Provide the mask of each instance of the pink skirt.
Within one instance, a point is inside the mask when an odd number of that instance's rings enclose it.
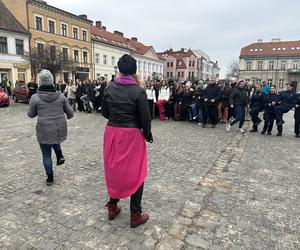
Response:
[[[105,176],[108,194],[110,198],[126,198],[134,194],[145,180],[147,176],[147,158],[146,143],[143,135],[140,129],[134,128],[122,128],[106,126],[104,134],[104,143],[103,148],[104,166]]]

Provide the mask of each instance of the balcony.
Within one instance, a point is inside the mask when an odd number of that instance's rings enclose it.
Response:
[[[300,74],[300,68],[296,68],[298,69],[288,69],[287,72],[289,74]]]

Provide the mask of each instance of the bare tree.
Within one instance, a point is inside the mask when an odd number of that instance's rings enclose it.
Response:
[[[29,59],[31,66],[32,69],[32,73],[35,77],[42,69],[48,69],[53,75],[55,80],[56,75],[64,70],[67,71],[73,71],[75,66],[74,64],[74,60],[71,58],[66,54],[65,54],[55,46],[45,46],[47,47],[39,48],[31,48],[27,56]]]
[[[238,79],[239,74],[240,70],[239,61],[238,59],[233,59],[235,60],[232,60],[227,69],[227,71],[226,78],[229,79]]]

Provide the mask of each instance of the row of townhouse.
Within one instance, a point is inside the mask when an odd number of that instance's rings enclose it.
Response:
[[[0,0],[0,14],[1,18],[0,27],[0,79],[7,77],[12,83],[18,82],[28,82],[32,75],[30,63],[27,56],[31,47],[40,51],[47,47],[51,50],[56,50],[61,51],[66,61],[72,61],[72,67],[69,69],[63,69],[56,77],[56,79],[63,79],[66,83],[71,79],[96,79],[105,76],[108,80],[112,79],[117,72],[117,63],[120,57],[125,53],[130,54],[135,57],[138,63],[138,72],[142,79],[146,79],[150,77],[162,78],[164,67],[164,61],[159,58],[152,46],[147,46],[142,43],[135,37],[127,38],[120,31],[109,32],[98,20],[94,26],[93,21],[89,20],[86,15],[76,15],[47,4],[44,0]]]
[[[163,52],[158,53],[159,57],[165,61],[164,78],[182,81],[191,80],[205,80],[209,79],[218,80],[219,78],[220,69],[217,62],[212,62],[209,56],[200,50],[194,50],[182,48],[181,50],[177,51],[170,49]]]
[[[276,85],[279,91],[284,90],[287,83],[292,83],[296,89],[299,89],[300,77],[300,40],[292,41],[282,41],[279,38],[266,42],[260,39],[255,43],[246,46],[241,49],[240,58],[240,69],[239,78],[254,83],[261,83],[264,81],[271,85]]]

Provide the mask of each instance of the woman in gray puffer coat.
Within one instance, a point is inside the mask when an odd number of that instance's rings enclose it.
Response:
[[[37,137],[43,156],[43,162],[47,176],[46,182],[49,187],[54,183],[51,153],[53,147],[57,158],[57,165],[62,165],[65,161],[62,152],[60,144],[67,139],[67,123],[65,115],[67,115],[67,119],[71,119],[73,116],[73,110],[65,97],[61,92],[57,92],[53,84],[54,80],[52,74],[47,70],[42,70],[39,75],[40,81],[40,86],[36,94],[32,96],[29,105],[28,116],[31,118],[38,117],[37,121],[36,130]]]

